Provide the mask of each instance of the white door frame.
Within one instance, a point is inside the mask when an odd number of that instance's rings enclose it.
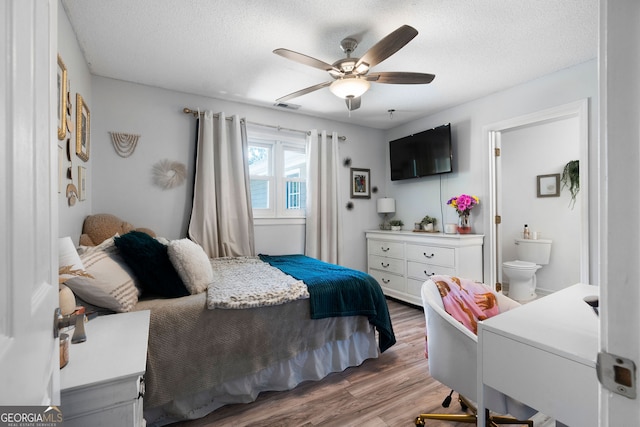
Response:
[[[585,99],[488,125],[483,128],[484,143],[488,150],[489,178],[488,199],[486,204],[490,210],[485,219],[485,228],[488,232],[485,244],[489,249],[484,251],[487,256],[485,263],[485,282],[495,287],[496,283],[502,283],[502,253],[500,235],[500,226],[496,222],[496,216],[501,214],[502,202],[499,176],[501,171],[500,157],[495,154],[497,149],[501,149],[501,136],[502,132],[544,123],[561,119],[577,117],[579,121],[580,169],[581,212],[580,255],[580,281],[584,283],[590,283],[590,274],[589,249],[590,245],[589,232],[589,207],[588,168],[589,162],[588,153],[589,139],[588,100]]]

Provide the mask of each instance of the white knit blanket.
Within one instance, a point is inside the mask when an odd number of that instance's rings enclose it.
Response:
[[[293,300],[309,298],[307,287],[303,282],[288,275],[255,257],[239,257],[235,258],[219,258],[211,260],[213,272],[213,282],[208,286],[207,295],[207,305],[209,309],[221,308],[226,309],[237,309],[258,307],[282,304]]]

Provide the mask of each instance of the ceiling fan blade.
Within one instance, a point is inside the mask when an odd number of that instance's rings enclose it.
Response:
[[[273,53],[302,64],[326,71],[334,71],[342,75],[342,72],[338,69],[332,65],[325,62],[303,54],[283,48],[274,49]]]
[[[366,76],[367,80],[371,80],[378,83],[391,84],[429,84],[435,77],[435,75],[426,73],[402,72],[381,72],[377,73],[373,73]]]
[[[368,50],[359,60],[356,64],[356,69],[363,64],[366,64],[369,68],[373,67],[389,57],[402,48],[418,34],[418,31],[414,28],[408,25],[403,25],[385,37]]]
[[[332,81],[328,81],[312,86],[306,88],[292,93],[277,99],[276,98],[276,102],[283,102],[293,98],[301,96],[331,85]]]
[[[353,97],[351,98],[346,98],[345,101],[349,111],[352,111],[357,109],[360,108],[361,104],[361,97]]]

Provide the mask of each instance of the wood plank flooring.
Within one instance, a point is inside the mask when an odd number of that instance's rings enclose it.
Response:
[[[349,368],[342,372],[331,374],[320,381],[308,381],[289,391],[261,393],[255,402],[247,404],[236,404],[223,407],[201,419],[172,424],[172,427],[253,426],[298,427],[326,426],[330,427],[361,426],[371,427],[402,426],[413,427],[416,416],[422,412],[461,413],[456,398],[449,408],[442,408],[441,403],[450,390],[433,379],[428,375],[428,364],[424,356],[424,333],[425,321],[422,309],[388,299],[388,304],[397,343],[377,359],[367,360],[359,367]],[[552,427],[554,422],[539,414],[534,420],[536,427]],[[436,427],[458,427],[464,424],[430,421],[426,425]]]

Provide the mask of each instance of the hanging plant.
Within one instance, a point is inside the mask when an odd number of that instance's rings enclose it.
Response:
[[[570,205],[573,210],[574,204],[575,206],[576,197],[579,192],[580,188],[579,171],[579,160],[572,160],[567,163],[564,168],[561,176],[562,188],[568,187],[569,191],[571,195],[571,200]]]

